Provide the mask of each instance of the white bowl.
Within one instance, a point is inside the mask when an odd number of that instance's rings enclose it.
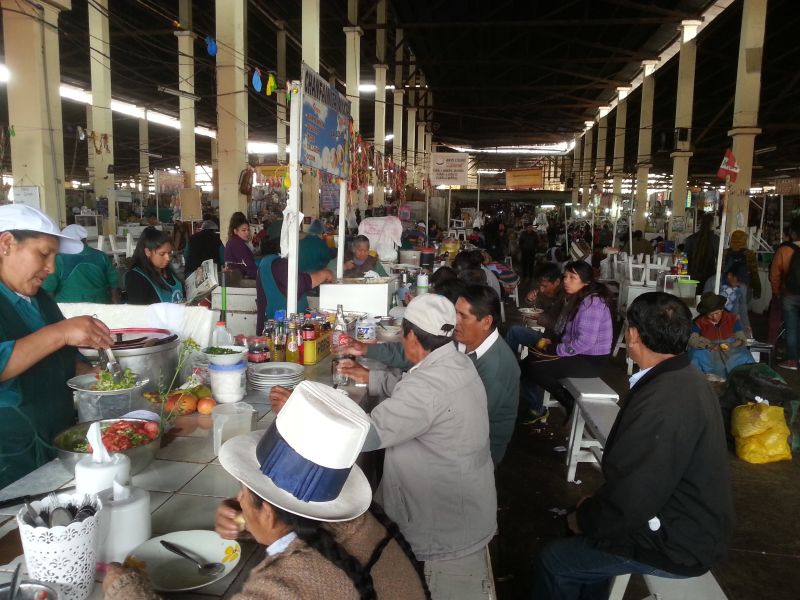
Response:
[[[248,349],[242,346],[230,345],[219,346],[228,350],[233,350],[237,352],[234,354],[224,354],[220,355],[210,354],[206,352],[207,348],[203,352],[211,364],[221,365],[222,366],[233,365],[245,360],[246,350]]]

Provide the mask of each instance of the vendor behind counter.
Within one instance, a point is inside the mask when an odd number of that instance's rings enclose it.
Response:
[[[55,269],[55,258],[58,253],[75,254],[83,249],[81,242],[62,235],[55,223],[44,213],[25,205],[8,205],[0,207],[0,465],[0,489],[54,458],[55,452],[51,443],[56,434],[75,423],[76,418],[71,391],[65,382],[77,374],[90,372],[90,366],[82,360],[75,346],[110,347],[113,342],[108,328],[99,320],[86,316],[65,319],[52,297],[42,289],[43,282]]]

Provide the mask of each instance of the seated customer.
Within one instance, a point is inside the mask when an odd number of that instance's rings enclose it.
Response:
[[[500,463],[513,434],[518,410],[520,369],[513,353],[497,330],[500,320],[500,300],[488,286],[468,286],[458,299],[455,305],[457,316],[455,335],[459,350],[473,360],[486,392],[490,430],[490,442],[492,459],[496,467]]]
[[[746,337],[738,317],[725,309],[726,297],[709,292],[703,295],[697,309],[700,314],[694,319],[688,344],[691,363],[701,372],[724,380],[733,368],[744,364],[751,364],[755,362],[745,345]]]
[[[235,539],[244,533],[266,548],[266,554],[251,571],[241,591],[233,597],[243,600],[268,599],[337,599],[356,600],[384,598],[423,600],[427,592],[424,577],[417,568],[415,559],[396,527],[378,510],[376,516],[367,511],[372,494],[368,481],[355,462],[369,428],[369,418],[356,403],[327,386],[303,382],[293,393],[270,428],[234,438],[224,444],[219,455],[223,468],[242,484],[237,498],[226,501],[216,511],[216,531],[225,539]],[[142,573],[111,564],[103,584],[106,600],[150,600],[156,597]],[[312,421],[317,427],[317,436],[303,436],[303,430]],[[319,476],[312,479],[294,478],[299,470]],[[326,467],[305,457],[325,457]],[[334,471],[344,471],[344,476],[332,477]]]
[[[703,378],[692,368],[684,351],[689,337],[691,316],[687,307],[678,298],[662,292],[648,292],[636,298],[628,309],[625,339],[629,355],[642,369],[630,378],[631,390],[621,409],[605,446],[602,459],[604,483],[593,495],[582,499],[567,518],[568,527],[575,535],[549,543],[539,555],[533,598],[568,600],[608,598],[610,577],[637,572],[662,577],[695,577],[703,574],[725,556],[733,532],[733,506],[729,476],[729,454],[718,400]]]
[[[239,271],[244,277],[255,278],[257,270],[254,254],[249,244],[250,238],[250,224],[245,214],[241,212],[234,212],[231,217],[229,225],[228,238],[224,252],[225,268]]]
[[[352,251],[345,258],[343,276],[349,278],[358,278],[363,277],[366,272],[371,271],[377,272],[381,277],[386,276],[386,272],[380,262],[376,257],[370,255],[370,241],[365,235],[357,235],[352,244]]]
[[[498,297],[502,299],[503,294],[501,286],[496,274],[483,264],[483,256],[480,250],[475,250],[471,251],[462,251],[457,254],[453,261],[453,267],[460,277],[463,271],[478,270],[483,271],[486,279],[485,283],[497,293]],[[476,283],[473,279],[468,283]]]
[[[473,362],[455,347],[452,336],[456,323],[456,312],[452,302],[432,293],[414,298],[407,308],[403,322],[403,347],[414,368],[404,374],[399,370],[368,370],[354,361],[343,360],[338,368],[357,382],[368,383],[370,395],[385,398],[370,413],[372,427],[364,451],[385,448],[384,471],[379,492],[388,516],[396,521],[419,560],[442,561],[461,558],[483,550],[496,531],[496,497],[493,465],[490,452],[490,436],[486,392]]]
[[[564,306],[565,298],[564,290],[561,284],[561,270],[555,263],[545,263],[536,269],[534,273],[534,286],[525,297],[526,301],[542,311],[536,317],[536,322],[546,330],[542,333],[524,325],[514,325],[509,328],[505,337],[506,341],[513,352],[517,353],[520,346],[534,346],[543,337],[553,339],[555,335],[553,330],[557,320]]]
[[[558,400],[568,412],[573,408],[574,400],[560,383],[561,379],[569,377],[593,378],[601,376],[608,363],[613,341],[613,325],[605,286],[595,281],[592,267],[584,261],[572,261],[565,266],[563,280],[564,291],[567,296],[567,302],[554,327],[557,341],[542,337],[537,346],[538,350],[531,353],[523,363],[521,380],[522,394],[534,419],[546,417],[547,412],[543,405],[543,389],[549,391],[554,399]]]

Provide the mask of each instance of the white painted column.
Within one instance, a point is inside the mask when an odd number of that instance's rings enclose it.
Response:
[[[139,119],[138,123],[139,143],[139,183],[142,196],[142,206],[144,206],[144,200],[148,197],[149,187],[149,131],[148,122],[146,118],[147,112],[145,108],[145,118]]]
[[[392,140],[393,160],[398,169],[405,161],[403,120],[403,76],[404,70],[403,65],[404,55],[403,32],[401,29],[396,29],[395,68],[394,84],[395,88],[393,95],[394,106]]]
[[[598,118],[597,153],[596,152],[595,174],[595,186],[598,194],[602,194],[604,188],[606,167],[606,152],[608,137],[607,116],[610,110],[608,106],[599,107]],[[594,194],[594,188],[590,184],[590,188]],[[591,206],[593,199],[590,197],[589,201]]]
[[[644,214],[647,210],[647,199],[649,172],[652,165],[652,130],[655,80],[653,75],[657,61],[653,60],[642,61],[643,76],[638,141],[636,187],[634,225],[635,230],[644,230],[646,219]]]
[[[584,208],[588,207],[591,197],[591,176],[593,172],[593,148],[594,140],[593,133],[594,121],[585,121],[587,129],[584,136],[585,142],[583,151],[582,184],[583,191],[581,205]]]
[[[374,144],[376,152],[380,152],[382,161],[385,154],[385,135],[386,107],[386,79],[388,66],[384,64],[375,64],[375,79],[376,83],[375,98]],[[384,185],[375,180],[373,202],[374,206],[383,206],[384,202]]]
[[[194,58],[194,35],[191,30],[193,22],[192,15],[192,0],[180,0],[179,8],[180,22],[185,31],[175,31],[178,42],[178,62],[179,90],[184,94],[179,97],[179,114],[181,127],[180,134],[180,168],[184,175],[185,187],[194,188],[196,159],[195,155],[195,102],[193,98],[195,87]]]
[[[286,164],[287,122],[285,85],[286,75],[286,37],[285,22],[279,21],[277,24],[278,28],[277,35],[277,61],[276,72],[277,82],[279,87],[276,91],[277,101],[276,133],[277,153],[277,162],[281,164]]]
[[[767,0],[744,0],[738,61],[733,120],[733,127],[728,133],[733,139],[733,150],[739,169],[736,182],[732,184],[730,192],[730,201],[726,203],[727,221],[727,230],[744,229],[747,225],[747,218],[749,207],[749,193],[752,177],[753,156],[755,137],[762,132],[758,125],[759,102],[767,4]]]
[[[616,111],[614,150],[613,163],[612,168],[613,172],[612,205],[612,215],[616,215],[616,208],[621,204],[622,184],[624,173],[625,147],[626,139],[627,115],[627,98],[630,91],[630,87],[617,87],[618,99]]]
[[[344,30],[346,37],[346,94],[351,103],[351,113],[354,123],[354,131],[360,131],[359,93],[360,77],[360,39],[363,34],[363,29],[357,27],[345,27]]]
[[[579,204],[579,195],[582,177],[582,163],[583,141],[582,136],[576,136],[573,151],[573,158],[571,172],[573,183],[571,193],[571,201],[573,209]]]
[[[95,172],[94,165],[95,149],[89,137],[93,129],[92,110],[92,106],[88,103],[86,106],[86,124],[85,133],[87,145],[87,176],[91,189],[94,189],[95,183]]]
[[[696,35],[701,22],[694,20],[684,20],[681,24],[681,41],[679,59],[676,105],[674,150],[671,156],[673,160],[672,205],[672,216],[684,216],[688,185],[688,173],[690,157],[694,154],[691,150],[691,140],[693,113],[693,103],[696,57]]]
[[[60,66],[58,31],[58,19],[61,10],[71,10],[71,0],[43,2],[38,9],[27,3],[4,0],[0,3],[2,10],[5,62],[11,76],[6,85],[8,100],[9,121],[14,127],[16,135],[10,138],[12,172],[16,186],[36,186],[39,190],[40,208],[59,223],[66,225],[66,212],[64,196],[64,157],[61,103],[59,94]]]
[[[407,183],[416,185],[417,158],[416,149],[417,149],[416,140],[416,116],[417,110],[414,106],[407,109],[407,136],[406,145],[407,151],[406,155],[407,173]]]
[[[105,226],[105,233],[111,235],[116,234],[116,204],[114,198],[114,174],[109,172],[109,167],[114,165],[112,112],[110,107],[111,99],[111,75],[109,25],[108,20],[108,0],[97,0],[88,4],[90,63],[92,90],[93,131],[95,136],[95,143],[101,152],[95,154],[95,198],[108,198],[108,216]]]
[[[216,0],[216,35],[218,46],[216,60],[217,82],[217,157],[219,168],[219,200],[221,237],[226,240],[231,215],[236,211],[247,212],[246,197],[239,193],[239,175],[247,164],[248,106],[247,74],[245,66],[246,46],[246,0]]]
[[[315,71],[319,73],[320,67],[319,63],[320,49],[319,35],[320,23],[320,0],[302,0],[302,33],[301,38],[302,46],[301,50],[302,54],[302,60]]]
[[[423,188],[423,182],[427,176],[427,154],[428,152],[426,146],[426,122],[419,122],[417,125],[417,133],[416,138],[417,150],[416,159],[419,187]]]
[[[212,191],[211,198],[218,200],[219,198],[219,164],[217,151],[218,147],[217,140],[213,138],[210,141],[210,150],[212,170]]]

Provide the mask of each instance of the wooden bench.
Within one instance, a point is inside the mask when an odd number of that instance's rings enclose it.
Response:
[[[726,595],[710,571],[701,576],[679,579],[642,575],[650,595],[642,600],[728,600]],[[631,575],[627,574],[613,578],[609,589],[609,600],[622,600]]]
[[[597,464],[601,462],[603,449],[619,411],[617,404],[620,396],[599,378],[568,378],[560,381],[565,389],[572,395],[576,402],[572,415],[566,455],[567,481],[574,482],[578,463],[585,462]]]

